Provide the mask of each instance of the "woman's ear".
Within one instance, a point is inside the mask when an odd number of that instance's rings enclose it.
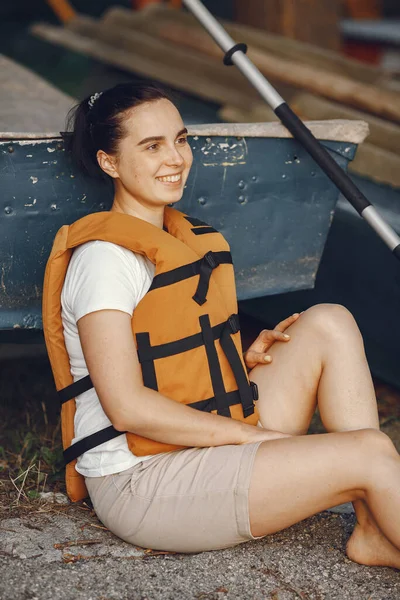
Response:
[[[102,170],[112,178],[118,178],[119,176],[117,169],[116,161],[114,157],[110,156],[102,150],[99,150],[96,155],[98,163]]]

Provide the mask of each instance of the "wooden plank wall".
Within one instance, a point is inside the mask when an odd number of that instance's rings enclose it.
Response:
[[[241,23],[253,26],[294,39],[315,44],[319,46],[335,50],[340,49],[339,19],[341,15],[342,0],[246,0],[235,0],[235,6],[236,20]]]
[[[382,17],[382,0],[345,0],[345,7],[348,17],[356,19],[378,19]]]

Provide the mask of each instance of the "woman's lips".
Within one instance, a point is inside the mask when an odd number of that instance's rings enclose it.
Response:
[[[180,187],[182,183],[182,176],[180,173],[179,175],[173,176],[160,177],[156,177],[156,180],[164,185],[168,186],[169,187]]]

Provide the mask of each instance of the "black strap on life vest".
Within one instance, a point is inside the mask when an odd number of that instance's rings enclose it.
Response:
[[[240,330],[238,314],[230,315],[228,320],[211,327],[208,315],[204,315],[200,317],[201,332],[172,342],[151,346],[150,337],[147,332],[136,334],[137,351],[142,371],[144,385],[150,389],[158,391],[158,387],[154,361],[161,358],[165,358],[193,350],[204,344],[211,371],[216,374],[218,369],[215,364],[219,357],[211,349],[212,345],[215,350],[214,341],[220,339],[221,346],[227,357],[232,369],[241,394],[245,400],[244,409],[248,403],[244,389],[249,387],[244,369],[235,345],[230,337],[231,333],[236,333]],[[62,404],[93,388],[93,384],[89,374],[56,393]],[[217,375],[213,376],[211,380],[217,382]],[[216,383],[217,391],[221,389],[220,385]]]
[[[204,345],[205,347],[218,414],[230,416],[230,412],[226,410],[230,405],[226,405],[224,398],[226,394],[219,362],[214,341],[218,339],[232,369],[238,386],[240,399],[245,417],[253,414],[254,410],[253,400],[258,399],[256,385],[249,385],[238,351],[230,335],[240,331],[239,318],[237,314],[232,314],[227,321],[211,327],[208,314],[199,317],[201,332],[175,341],[151,347],[147,334],[136,334],[136,338],[139,361],[141,363],[144,385],[152,389],[158,390],[155,372],[154,360],[182,353]]]
[[[203,226],[205,227],[201,227],[193,228],[192,231],[195,235],[202,235],[212,233],[218,233],[218,231],[212,227],[210,226]]]
[[[192,225],[195,227],[200,226],[204,226],[208,227],[209,225],[203,221],[197,218],[188,216],[183,217]]]
[[[196,218],[187,216],[184,218],[188,221],[194,226],[191,231],[196,235],[201,235],[211,233],[219,233],[217,230],[210,226],[206,223]]]
[[[139,361],[142,366],[145,361],[152,361],[182,353],[194,349],[203,345],[203,337],[201,332],[175,341],[153,346],[142,345],[142,339],[141,334],[136,334],[136,338]],[[226,322],[223,322],[211,328],[214,340],[219,339],[225,326]],[[145,383],[146,387],[152,387],[146,383]]]
[[[210,251],[204,255],[203,259],[201,259],[199,267],[199,283],[193,298],[194,301],[201,306],[206,302],[209,286],[211,275],[214,269],[218,267],[220,263],[216,254]]]
[[[142,375],[143,381],[145,386],[158,392],[158,385],[156,376],[154,360],[145,360],[141,365],[142,371]],[[136,339],[139,350],[140,347],[140,352],[146,356],[151,356],[152,351],[152,347],[150,341],[150,336],[148,332],[145,332],[136,334]],[[140,362],[140,356],[139,359]]]
[[[201,286],[200,297],[201,300],[201,292],[204,288],[208,292],[208,285],[210,276],[213,269],[222,264],[232,264],[232,257],[230,251],[222,251],[214,252],[210,251],[202,258],[194,262],[159,274],[155,276],[149,289],[150,292],[155,289],[174,284],[181,281],[195,276],[200,274],[199,286],[207,277],[207,284],[205,288],[203,282]]]
[[[205,347],[209,368],[211,380],[216,402],[217,412],[220,415],[230,417],[229,407],[225,405],[224,400],[226,394],[226,390],[224,384],[220,365],[215,345],[213,332],[211,327],[209,315],[203,315],[199,318],[203,341]]]
[[[155,276],[149,290],[150,291],[164,286],[173,284],[199,274],[199,279],[198,286],[192,299],[201,306],[206,302],[210,279],[213,270],[222,264],[232,264],[232,257],[229,251],[217,251],[215,252],[210,250],[200,259],[194,262]],[[218,233],[218,231],[201,220],[194,217],[185,216],[184,218],[194,227],[190,230],[196,235],[201,235],[213,233]]]
[[[57,392],[58,397],[61,403],[62,404],[89,390],[94,386],[91,380],[90,375],[88,375],[81,379],[66,387],[62,389]]]
[[[147,339],[145,345],[143,342],[146,338],[142,337],[142,334],[136,334],[137,349],[139,361],[143,367],[144,362],[153,362],[158,359],[164,358],[189,351],[203,345],[204,343],[203,332],[201,332],[175,341],[152,346],[147,344]],[[227,321],[221,323],[210,328],[212,333],[213,340],[219,339],[226,325]],[[144,386],[156,389],[150,385],[150,380],[144,380]],[[202,322],[200,316],[200,327]]]
[[[136,334],[136,338],[138,353],[138,357],[141,364],[143,380],[145,386],[158,391],[158,386],[155,371],[154,361],[158,359],[164,358],[188,351],[203,345],[204,341],[202,332],[171,342],[155,346],[151,346],[148,332]],[[93,388],[93,384],[89,374],[83,378],[60,390],[57,393],[59,399],[62,404]],[[219,339],[226,324],[226,321],[211,328],[213,340]]]
[[[63,453],[65,464],[67,464],[84,453],[89,450],[126,433],[116,430],[113,426],[109,426],[90,435],[69,446]]]
[[[247,417],[254,413],[253,390],[255,389],[250,386],[236,347],[230,335],[237,333],[240,329],[239,321],[237,315],[231,315],[226,323],[221,335],[220,342],[222,348],[233,371],[239,391],[244,417]]]

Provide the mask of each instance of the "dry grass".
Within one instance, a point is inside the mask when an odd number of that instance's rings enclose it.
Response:
[[[51,491],[65,491],[60,426],[59,402],[55,390],[50,367],[46,358],[25,358],[0,362],[0,421],[1,425],[0,438],[0,513],[7,514],[14,513],[18,510],[37,508],[39,504],[39,493]]]

